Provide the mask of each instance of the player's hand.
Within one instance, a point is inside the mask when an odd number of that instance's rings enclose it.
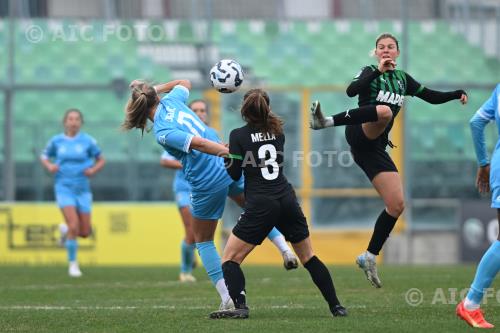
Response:
[[[50,164],[47,169],[49,169],[47,170],[51,173],[55,173],[59,170],[59,166],[56,164]]]
[[[486,165],[478,168],[476,180],[476,186],[479,192],[479,193],[484,194],[490,191],[489,181],[490,171],[490,165]]]
[[[91,167],[92,168],[88,168],[84,170],[84,172],[85,176],[90,177],[92,177],[96,173],[95,169]]]
[[[392,58],[382,58],[379,63],[378,68],[378,70],[382,73],[386,72],[388,70],[394,70],[397,64],[396,63]]]
[[[461,104],[465,105],[465,103],[466,105],[468,101],[468,97],[466,93],[465,92],[461,94],[460,100]]]

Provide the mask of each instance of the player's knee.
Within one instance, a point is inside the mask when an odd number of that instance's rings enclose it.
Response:
[[[78,225],[71,225],[71,223],[68,227],[68,234],[71,236],[79,236],[80,232]]]
[[[376,107],[377,111],[378,121],[389,123],[393,116],[393,113],[391,109],[387,106],[383,105],[379,105]]]
[[[91,232],[92,231],[88,230],[86,231],[82,231],[79,233],[79,237],[86,238],[88,238],[90,236]]]
[[[402,199],[395,201],[387,207],[387,208],[389,215],[393,216],[394,217],[399,217],[403,212],[405,207],[404,200]]]
[[[233,262],[239,264],[243,261],[244,258],[245,257],[240,254],[236,252],[232,252],[226,253],[226,251],[225,251],[222,258],[222,262]]]
[[[296,253],[298,258],[302,265],[306,264],[314,255],[315,254],[311,251],[307,251],[307,252],[300,253]]]
[[[185,237],[184,241],[189,245],[195,243],[195,240],[194,233],[187,233],[185,236]]]
[[[309,261],[314,255],[313,251],[311,247],[295,246],[295,244],[292,244],[292,245],[297,256],[302,265],[303,265]]]

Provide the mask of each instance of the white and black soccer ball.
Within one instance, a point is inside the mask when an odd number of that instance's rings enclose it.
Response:
[[[244,76],[241,65],[235,61],[230,59],[222,59],[212,67],[210,71],[210,79],[213,87],[218,91],[222,93],[230,93],[235,91],[239,89],[243,82]]]

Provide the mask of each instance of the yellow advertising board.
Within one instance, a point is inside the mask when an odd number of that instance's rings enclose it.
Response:
[[[79,238],[78,260],[83,264],[110,265],[171,265],[180,263],[180,243],[184,235],[182,223],[175,203],[142,204],[134,203],[101,204],[97,203],[93,205],[92,219],[93,233],[88,239]],[[67,263],[65,248],[59,245],[59,232],[58,226],[63,220],[60,210],[52,203],[19,203],[14,204],[0,205],[0,263],[18,263],[41,264]],[[220,239],[218,231],[216,240]]]
[[[140,204],[136,203],[95,203],[93,207],[92,217],[93,233],[88,239],[79,238],[78,261],[83,264],[104,265],[178,265],[180,261],[180,243],[184,235],[182,223],[175,203]],[[0,264],[12,263],[33,264],[63,264],[67,262],[66,251],[59,243],[59,225],[63,220],[61,213],[54,203],[17,203],[0,205]],[[315,252],[325,263],[352,264],[356,256],[364,250],[370,238],[370,231],[327,231],[311,230],[311,238]],[[267,238],[261,246],[257,247],[244,262],[250,264],[282,264],[282,259],[279,252]],[[220,226],[216,234],[217,249],[222,253]]]

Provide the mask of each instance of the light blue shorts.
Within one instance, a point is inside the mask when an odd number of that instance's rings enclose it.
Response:
[[[74,206],[78,212],[85,213],[91,213],[92,198],[92,194],[90,190],[87,186],[84,187],[71,185],[61,184],[56,184],[54,188],[55,193],[55,197],[59,208],[70,206]]]
[[[208,220],[217,220],[222,217],[224,210],[227,196],[234,196],[243,192],[244,182],[243,184],[243,177],[240,181],[231,183],[230,185],[215,193],[200,193],[192,192],[192,215],[197,218]]]
[[[500,208],[500,187],[496,187],[496,188],[491,189],[491,196],[492,194],[491,201],[491,207],[494,208]]]
[[[181,208],[191,206],[191,192],[187,191],[178,191],[180,192],[176,192],[175,196],[178,208]]]

